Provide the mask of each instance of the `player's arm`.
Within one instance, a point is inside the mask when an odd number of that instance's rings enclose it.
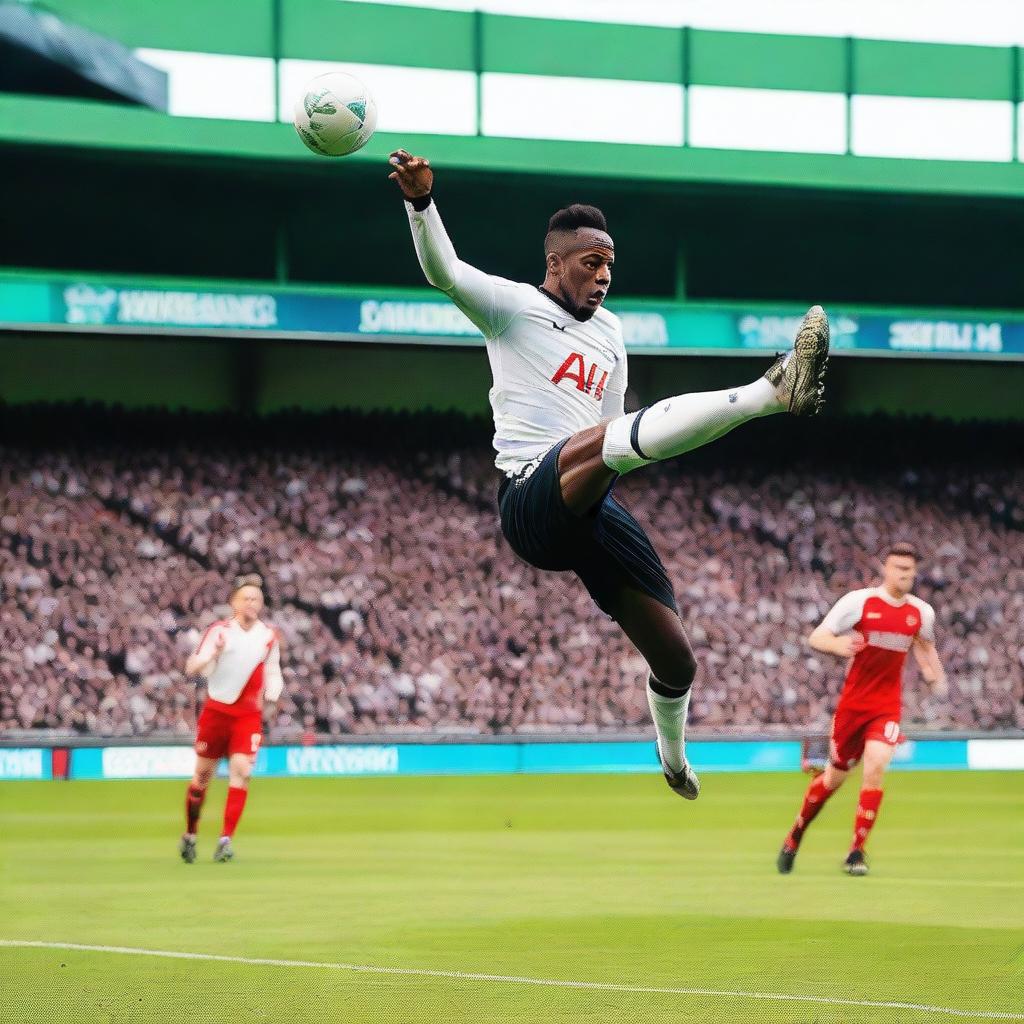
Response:
[[[945,670],[937,651],[934,628],[935,618],[934,608],[922,602],[919,607],[921,612],[921,628],[913,640],[912,650],[923,677],[935,696],[944,697],[949,693]]]
[[[928,683],[934,695],[940,697],[946,696],[948,692],[948,685],[945,671],[940,658],[934,641],[925,639],[919,635],[914,639],[912,650],[924,680]]]
[[[838,635],[834,633],[823,624],[817,627],[810,635],[807,642],[814,649],[820,652],[834,655],[843,658],[853,657],[865,648],[866,642],[863,636],[858,632],[849,632]]]
[[[427,159],[413,156],[403,149],[391,153],[390,162],[393,169],[389,177],[396,182],[403,193],[417,255],[425,276],[430,284],[445,293],[489,339],[495,337],[507,327],[517,309],[514,289],[459,259],[432,199],[433,172]]]
[[[283,676],[281,668],[281,648],[280,633],[275,630],[275,637],[264,664],[264,698],[267,702],[276,703],[280,697],[283,690]]]
[[[860,632],[854,631],[853,627],[860,621],[863,609],[863,592],[854,591],[841,598],[826,615],[822,622],[810,635],[807,642],[815,650],[843,658],[852,658],[863,650],[866,645],[866,640]]]
[[[186,675],[200,675],[208,677],[215,665],[226,644],[226,632],[219,626],[213,626],[208,629],[195,653],[186,660]]]

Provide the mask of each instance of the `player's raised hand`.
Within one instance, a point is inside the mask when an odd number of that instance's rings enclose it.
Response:
[[[867,642],[862,634],[858,632],[853,632],[840,636],[836,637],[834,651],[837,655],[848,658],[853,657],[860,653],[867,646]]]
[[[412,199],[428,195],[432,191],[433,179],[433,172],[430,167],[430,162],[425,158],[414,156],[402,148],[390,154],[389,164],[394,168],[388,179],[396,181],[406,198]]]
[[[219,655],[222,652],[226,645],[227,635],[225,630],[219,630],[215,642],[215,655]]]

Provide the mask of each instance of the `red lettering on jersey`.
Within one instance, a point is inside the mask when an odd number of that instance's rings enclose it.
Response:
[[[584,362],[581,354],[573,352],[566,359],[552,378],[552,382],[557,385],[564,379],[574,380],[578,391],[585,391],[584,378]],[[578,370],[573,369],[578,366]]]
[[[603,371],[602,375],[595,388],[594,383],[599,367],[597,363],[592,363],[585,377],[585,365],[583,357],[580,353],[573,352],[566,359],[556,372],[552,378],[552,383],[558,385],[562,380],[567,379],[575,382],[576,389],[587,394],[592,394],[596,400],[600,401],[608,376],[608,371]]]

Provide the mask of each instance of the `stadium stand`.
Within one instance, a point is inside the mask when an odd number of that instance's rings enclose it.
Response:
[[[185,736],[192,730],[196,693],[182,666],[206,625],[224,613],[225,581],[238,571],[258,570],[266,579],[271,621],[283,631],[286,692],[268,732],[271,741],[351,734],[639,731],[648,727],[641,660],[572,577],[539,573],[520,562],[500,539],[493,500],[497,480],[482,421],[437,414],[287,414],[264,419],[163,412],[139,414],[74,407],[22,407],[3,410],[0,455],[0,731],[50,730],[78,735]],[[808,649],[802,640],[839,594],[873,582],[876,555],[893,539],[916,538],[926,556],[916,592],[937,608],[940,647],[952,682],[948,700],[932,699],[908,659],[905,724],[935,728],[984,729],[1024,727],[1024,470],[1011,457],[1011,428],[877,417],[825,421],[809,437],[788,421],[765,421],[672,464],[629,476],[616,491],[645,524],[668,567],[701,667],[691,712],[693,726],[745,732],[826,728],[842,667]]]

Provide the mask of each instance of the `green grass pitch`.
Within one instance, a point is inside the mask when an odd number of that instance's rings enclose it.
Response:
[[[806,782],[796,774],[706,775],[700,801],[690,805],[669,792],[658,776],[549,776],[255,780],[231,864],[211,863],[226,786],[214,784],[200,831],[200,860],[187,867],[176,856],[184,782],[11,783],[0,785],[0,938],[314,962],[306,966],[155,957],[106,951],[0,946],[0,1019],[13,1022],[444,1022],[889,1022],[1024,1019],[1024,780],[1020,773],[905,773],[892,775],[871,844],[872,876],[853,880],[839,871],[851,830],[856,791],[852,779],[810,830],[792,876],[778,877],[773,860]],[[338,964],[399,968],[398,973],[341,969]],[[567,987],[512,978],[583,983]]]

